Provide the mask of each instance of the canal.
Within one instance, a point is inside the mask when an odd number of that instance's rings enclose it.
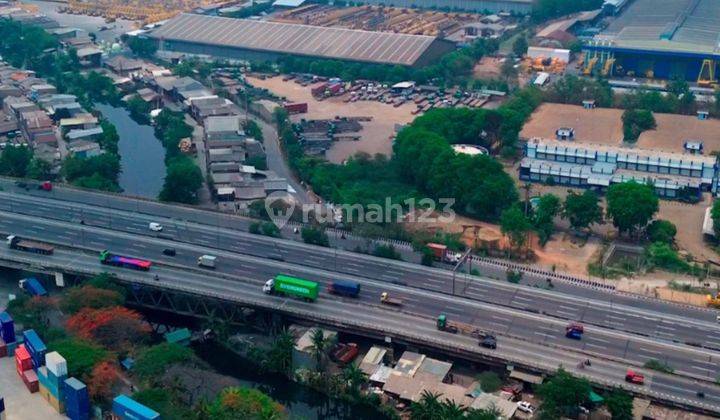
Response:
[[[116,127],[120,139],[118,147],[121,160],[121,172],[119,176],[119,184],[125,195],[135,196],[156,199],[163,185],[166,170],[164,161],[165,151],[161,143],[155,136],[153,127],[146,125],[141,125],[131,119],[129,113],[126,109],[105,104],[95,104],[95,108]]]
[[[197,355],[204,360],[220,373],[233,377],[241,382],[242,386],[255,388],[265,393],[285,407],[291,419],[324,420],[342,420],[369,419],[382,420],[386,417],[370,407],[353,405],[341,400],[329,397],[308,387],[291,381],[285,376],[259,372],[253,365],[229,350],[213,342],[193,345]]]

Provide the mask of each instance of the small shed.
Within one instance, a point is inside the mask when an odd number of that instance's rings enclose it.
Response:
[[[695,140],[686,140],[684,143],[684,150],[689,153],[692,154],[702,154],[704,149],[704,145],[703,141]]]
[[[700,120],[707,120],[709,117],[709,111],[705,110],[698,110],[697,113],[697,118]]]
[[[596,101],[594,100],[583,100],[582,103],[583,108],[586,109],[592,109],[596,108]]]
[[[178,344],[184,346],[188,346],[190,343],[191,335],[190,331],[186,328],[181,328],[183,329],[178,329],[174,331],[163,334],[167,342],[173,344]]]
[[[573,140],[575,136],[575,133],[573,128],[569,127],[561,127],[556,130],[556,138],[559,140]]]

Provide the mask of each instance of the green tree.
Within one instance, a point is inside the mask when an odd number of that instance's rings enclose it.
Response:
[[[655,220],[651,222],[647,229],[648,238],[649,238],[651,242],[662,242],[670,244],[674,243],[677,230],[676,226],[672,222],[665,220]]]
[[[596,194],[590,190],[586,190],[581,195],[573,192],[566,197],[563,209],[563,217],[569,220],[572,228],[577,230],[588,229],[591,224],[602,222],[602,209],[599,204],[599,200]]]
[[[48,347],[52,351],[56,351],[62,355],[67,361],[69,376],[81,378],[87,378],[97,364],[109,357],[109,353],[101,347],[90,342],[81,340],[74,338],[70,338],[50,343]]]
[[[49,162],[45,160],[40,158],[34,157],[30,162],[27,169],[27,177],[38,180],[46,180],[50,178],[52,166]]]
[[[274,337],[273,345],[267,353],[268,368],[273,371],[287,374],[292,366],[292,353],[294,348],[295,342],[294,338],[288,329],[283,329],[278,335]]]
[[[325,370],[325,364],[326,354],[332,344],[329,338],[325,336],[324,331],[320,328],[315,328],[311,334],[312,352],[315,359],[317,372],[321,372]]]
[[[564,417],[575,417],[577,414],[578,406],[583,405],[588,399],[591,389],[589,381],[583,378],[576,378],[562,368],[560,368],[555,376],[538,387],[538,394],[543,400],[540,412],[540,418],[549,420]]]
[[[623,125],[624,141],[630,143],[635,143],[643,131],[654,129],[656,126],[656,122],[652,112],[646,109],[626,109],[623,113],[622,117]]]
[[[402,260],[402,256],[395,248],[392,244],[384,245],[381,244],[376,246],[373,252],[373,255],[384,258],[392,259],[397,260]]]
[[[523,57],[527,52],[529,45],[524,33],[521,33],[515,40],[512,45],[512,50],[515,56],[519,57]]]
[[[660,242],[654,242],[646,250],[646,257],[653,266],[673,272],[683,273],[687,273],[691,271],[691,267],[689,263],[681,258],[678,254],[676,250],[671,247],[668,243]]]
[[[280,229],[273,223],[271,222],[264,222],[261,226],[261,230],[263,235],[267,236],[276,237],[280,237],[281,235]]]
[[[154,40],[147,38],[136,36],[130,37],[127,41],[127,45],[134,54],[140,57],[146,58],[150,58],[154,56],[157,50],[157,44]]]
[[[343,378],[347,384],[350,391],[353,395],[357,395],[359,392],[362,385],[366,383],[368,378],[366,373],[361,370],[356,364],[350,363],[343,371]]]
[[[125,302],[125,297],[117,291],[97,288],[90,285],[70,288],[60,301],[60,307],[64,313],[71,314],[75,314],[83,308],[90,308],[97,309],[116,306],[122,306]]]
[[[158,377],[168,368],[172,365],[190,362],[194,359],[194,354],[192,350],[186,347],[172,343],[161,343],[143,350],[138,354],[133,370],[135,374],[144,379],[151,380]]]
[[[633,181],[610,185],[608,189],[607,194],[607,215],[612,218],[614,225],[619,229],[620,233],[628,232],[632,235],[637,230],[644,229],[657,211],[659,207],[659,201],[652,186],[637,183]]]
[[[502,213],[500,220],[500,225],[502,233],[508,236],[513,246],[517,248],[524,246],[527,240],[527,235],[531,228],[531,223],[518,206],[513,206]]]
[[[301,236],[304,242],[310,244],[322,246],[329,247],[329,239],[326,233],[322,230],[318,228],[312,227],[303,227],[301,230]]]
[[[411,420],[444,420],[444,408],[439,395],[427,390],[424,390],[419,401],[411,403]]]
[[[534,3],[532,13],[532,17],[536,22],[540,22],[557,17],[581,11],[592,10],[602,8],[603,0],[574,0],[570,1],[560,0],[539,0]]]
[[[714,200],[711,211],[711,217],[713,221],[713,229],[715,233],[716,237],[720,239],[720,200]]]
[[[517,84],[518,73],[519,73],[515,63],[513,57],[506,57],[503,62],[500,69],[500,74],[505,82],[509,85],[513,86]]]
[[[614,389],[605,396],[605,403],[612,416],[612,420],[633,420],[633,397],[625,391],[621,389]]]
[[[131,98],[127,101],[126,106],[130,113],[131,118],[140,124],[148,124],[150,121],[150,116],[151,106],[148,102],[144,101],[141,97],[136,95]]]
[[[224,389],[213,402],[207,405],[204,410],[205,412],[204,418],[216,420],[233,420],[237,419],[258,420],[279,420],[287,418],[284,407],[257,389],[233,387]]]
[[[25,146],[21,146],[15,147],[9,146],[4,148],[0,157],[0,175],[16,177],[25,177],[32,158],[32,150]]]
[[[545,194],[539,198],[537,207],[534,211],[532,220],[539,237],[540,242],[543,246],[548,241],[555,230],[554,218],[562,211],[562,204],[559,197],[553,194]]]
[[[136,401],[158,412],[164,420],[182,420],[194,418],[192,410],[187,407],[186,403],[178,398],[177,392],[172,389],[167,388],[152,387],[133,393],[132,398]]]
[[[190,204],[196,204],[198,201],[198,191],[201,187],[203,182],[202,174],[199,167],[190,159],[184,156],[179,156],[171,159],[168,163],[167,172],[163,187],[158,198],[162,201]]]

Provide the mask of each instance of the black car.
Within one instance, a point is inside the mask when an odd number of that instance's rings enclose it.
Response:
[[[175,256],[176,254],[176,250],[173,248],[167,248],[163,250],[163,254],[167,256]]]
[[[497,348],[497,344],[495,336],[491,334],[485,334],[481,339],[479,343],[480,346],[491,349],[495,349]]]

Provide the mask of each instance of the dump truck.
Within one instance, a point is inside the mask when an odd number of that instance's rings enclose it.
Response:
[[[404,305],[402,300],[398,298],[391,298],[387,292],[383,292],[381,295],[380,299],[381,303],[393,306],[400,306]]]
[[[566,327],[565,332],[565,336],[572,339],[581,340],[584,329],[583,325],[576,322],[570,322]]]
[[[214,269],[216,266],[216,262],[217,258],[216,256],[206,255],[201,255],[197,260],[197,265],[201,267],[210,268]]]
[[[9,248],[23,251],[36,253],[44,255],[51,255],[54,251],[54,247],[48,244],[39,242],[26,240],[19,237],[15,235],[8,235],[7,238],[7,243]]]
[[[47,296],[48,294],[46,290],[40,282],[34,277],[30,277],[23,279],[19,280],[18,286],[32,296]]]
[[[310,301],[314,301],[317,299],[319,291],[319,286],[316,282],[285,275],[278,275],[268,280],[263,287],[263,292],[267,294],[281,294],[298,297]]]
[[[446,314],[443,313],[438,316],[436,324],[438,330],[443,331],[449,332],[455,335],[458,331],[458,327],[455,324],[448,321]]]
[[[449,251],[446,245],[439,244],[435,243],[427,243],[426,245],[432,253],[435,260],[453,264],[460,262],[461,254]]]
[[[329,293],[348,297],[357,298],[360,292],[361,287],[359,283],[354,282],[350,281],[334,281],[328,285],[327,289]]]

